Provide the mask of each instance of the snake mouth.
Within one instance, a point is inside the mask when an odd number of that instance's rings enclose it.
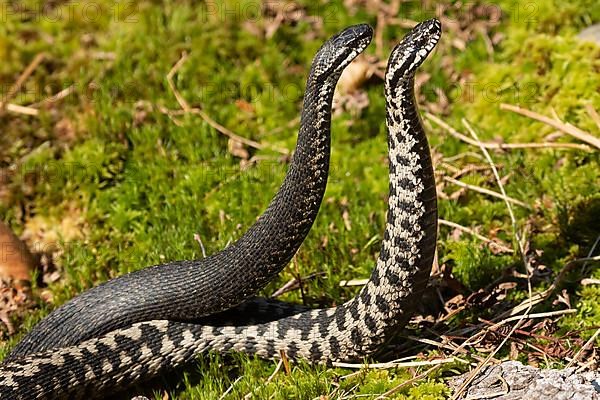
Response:
[[[441,36],[441,23],[436,19],[430,19],[416,25],[401,41],[393,50],[388,61],[388,66],[386,74],[386,79],[390,79],[399,78],[398,74],[400,73],[404,76],[413,74],[435,47]]]

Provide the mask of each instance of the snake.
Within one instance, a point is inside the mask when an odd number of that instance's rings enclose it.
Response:
[[[52,312],[35,326],[15,347],[6,359],[11,360],[41,351],[74,345],[86,340],[135,323],[155,319],[190,321],[228,309],[241,303],[261,289],[288,264],[308,233],[318,213],[327,183],[330,153],[331,106],[335,87],[342,71],[370,42],[373,32],[370,26],[364,24],[349,27],[325,42],[314,57],[306,86],[297,144],[288,170],[281,186],[265,211],[239,240],[217,253],[202,259],[171,262],[146,268],[124,275],[93,288],[72,299]]]
[[[234,321],[220,321],[218,313],[191,322],[161,319],[137,322],[75,345],[37,352],[3,363],[0,367],[0,394],[2,398],[17,399],[87,398],[101,396],[152,378],[193,361],[200,355],[209,351],[223,352],[238,351],[268,359],[280,358],[284,354],[291,359],[303,359],[316,363],[357,360],[373,354],[400,329],[407,323],[427,284],[433,261],[437,237],[437,206],[435,180],[428,141],[417,109],[414,92],[414,73],[435,47],[441,36],[441,23],[433,18],[416,25],[392,50],[384,77],[389,170],[389,194],[385,230],[378,259],[367,283],[355,297],[336,307],[304,310],[265,300],[252,299],[231,309]],[[265,321],[254,323],[244,313],[254,308]],[[236,310],[247,307],[239,316],[236,323]]]

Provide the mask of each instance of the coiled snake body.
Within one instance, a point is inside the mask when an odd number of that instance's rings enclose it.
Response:
[[[5,398],[72,398],[96,396],[154,376],[181,364],[191,361],[199,354],[208,350],[224,351],[237,350],[267,358],[277,358],[282,350],[291,358],[302,358],[317,362],[358,359],[372,353],[396,330],[405,324],[429,276],[435,248],[437,216],[436,194],[431,160],[427,142],[415,104],[413,91],[415,71],[435,46],[441,34],[439,21],[429,20],[416,26],[392,52],[385,76],[385,92],[387,111],[390,192],[386,227],[379,259],[368,283],[355,298],[335,308],[300,311],[292,306],[253,301],[239,307],[262,308],[263,315],[279,310],[259,323],[224,323],[216,316],[193,322],[181,322],[170,319],[157,319],[136,323],[75,345],[37,353],[14,359],[0,366],[0,394]]]

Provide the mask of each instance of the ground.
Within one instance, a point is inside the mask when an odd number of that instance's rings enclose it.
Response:
[[[8,108],[0,116],[0,216],[42,259],[27,300],[3,314],[1,354],[5,354],[34,323],[79,292],[117,275],[169,260],[201,257],[197,234],[208,253],[217,252],[244,232],[267,205],[282,180],[295,143],[303,89],[312,56],[327,37],[351,24],[366,22],[376,27],[376,36],[363,61],[362,75],[373,75],[354,92],[339,95],[332,126],[332,166],[326,195],[313,229],[290,266],[262,292],[268,296],[291,279],[318,274],[279,298],[316,307],[336,305],[352,297],[358,288],[339,286],[342,280],[367,278],[377,257],[385,221],[387,177],[383,84],[378,77],[391,49],[413,22],[436,16],[443,22],[443,40],[418,74],[418,97],[432,148],[438,183],[440,218],[458,225],[442,224],[429,305],[389,347],[387,358],[417,357],[425,365],[354,371],[296,363],[269,378],[278,364],[241,355],[202,357],[191,371],[163,381],[144,393],[158,398],[202,399],[229,398],[374,398],[396,387],[390,398],[436,399],[450,395],[443,380],[478,364],[493,351],[497,360],[512,358],[544,367],[563,367],[570,363],[597,367],[596,342],[576,355],[600,324],[599,263],[571,261],[599,254],[600,220],[600,153],[595,145],[564,133],[568,123],[597,138],[600,134],[600,44],[576,39],[578,31],[600,20],[600,3],[593,0],[480,3],[344,1],[324,2],[196,2],[192,1],[58,2],[0,2],[0,79],[2,100],[35,57],[40,61],[9,102],[29,109]],[[514,215],[514,224],[505,200],[476,190],[501,191],[482,151],[469,132],[470,127],[489,148],[504,143],[562,143],[564,147],[489,149]],[[520,302],[549,288],[528,313],[549,313],[523,323],[512,332],[515,320],[492,330],[485,321],[500,322]],[[501,104],[517,105],[560,122],[558,128],[514,112]],[[181,60],[172,82],[186,103],[205,112],[183,112],[166,75]],[[260,149],[232,141],[214,122],[260,144]],[[457,354],[461,360],[430,370],[436,360],[448,358],[460,342],[469,350]],[[464,338],[482,332],[478,343],[464,343]],[[468,137],[460,139],[445,127],[444,122]]]

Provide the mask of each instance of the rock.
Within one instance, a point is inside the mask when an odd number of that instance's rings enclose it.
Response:
[[[600,400],[600,372],[590,372],[576,373],[575,368],[567,368],[562,370],[552,369],[540,369],[525,365],[516,361],[508,361],[497,365],[490,365],[482,369],[463,394],[463,399],[526,400]],[[456,391],[468,377],[469,372],[453,379],[449,385]]]
[[[578,38],[586,41],[590,41],[595,42],[595,43],[600,45],[600,24],[596,24],[588,27],[581,31],[577,36]]]

